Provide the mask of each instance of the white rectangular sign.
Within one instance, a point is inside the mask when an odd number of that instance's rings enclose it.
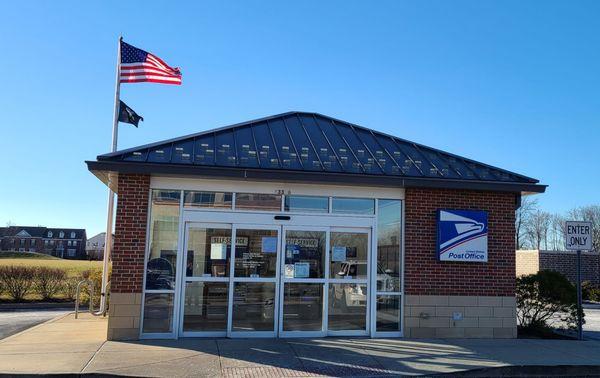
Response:
[[[566,248],[568,250],[592,250],[592,226],[591,222],[581,221],[567,221],[565,230]]]

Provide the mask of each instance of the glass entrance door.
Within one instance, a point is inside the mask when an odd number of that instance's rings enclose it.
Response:
[[[368,335],[368,313],[369,297],[368,293],[370,236],[369,230],[359,229],[336,229],[332,228],[330,232],[329,247],[328,314],[328,320],[327,327],[329,335]]]
[[[326,309],[324,305],[327,301],[326,282],[328,274],[326,263],[328,232],[328,228],[284,227],[284,232],[282,253],[281,278],[282,286],[280,294],[281,300],[280,313],[281,315],[279,333],[281,337],[310,337],[326,335]]]
[[[221,337],[316,337],[329,335],[344,336],[369,335],[369,307],[371,303],[369,292],[371,236],[370,228],[348,228],[214,223],[195,223],[186,223],[182,290],[179,335],[186,337],[204,336]]]
[[[230,311],[228,337],[274,337],[277,323],[276,311],[278,303],[277,293],[279,284],[277,279],[279,270],[278,261],[280,246],[280,227],[276,226],[240,225],[234,225],[235,242],[233,263],[231,267],[232,289],[229,294]]]

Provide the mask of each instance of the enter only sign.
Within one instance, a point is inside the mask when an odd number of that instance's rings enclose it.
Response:
[[[566,221],[566,250],[592,250],[592,227],[591,222],[577,221]]]

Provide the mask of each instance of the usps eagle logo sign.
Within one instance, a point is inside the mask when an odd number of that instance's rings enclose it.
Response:
[[[488,235],[487,212],[483,211],[465,210],[438,210],[438,241],[437,245],[439,261],[488,262]]]

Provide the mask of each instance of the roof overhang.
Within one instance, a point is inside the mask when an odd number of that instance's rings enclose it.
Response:
[[[533,183],[523,183],[471,180],[454,180],[445,178],[439,179],[435,178],[373,175],[326,172],[315,172],[284,170],[258,169],[193,165],[164,164],[117,161],[86,161],[89,170],[114,191],[118,193],[118,174],[145,174],[167,176],[230,179],[239,180],[300,182],[311,184],[324,184],[353,185],[387,187],[400,187],[404,188],[413,187],[495,191],[522,193],[544,193],[547,186]]]

